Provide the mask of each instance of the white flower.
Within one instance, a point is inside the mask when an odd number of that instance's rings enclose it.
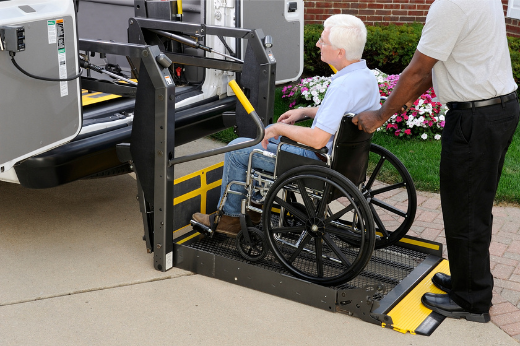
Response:
[[[436,134],[434,137],[435,140],[440,140],[441,136],[440,134]]]
[[[439,115],[439,121],[444,121],[445,120],[445,116],[443,115]]]
[[[423,133],[421,136],[422,139],[425,140],[426,140],[428,136],[427,135],[426,133]]]

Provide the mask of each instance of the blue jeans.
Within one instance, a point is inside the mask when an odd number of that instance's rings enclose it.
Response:
[[[232,181],[237,181],[244,182],[246,181],[249,158],[251,152],[255,149],[265,150],[260,143],[254,146],[226,153],[224,162],[222,183],[219,204],[226,190],[227,184]],[[229,193],[223,209],[224,214],[229,216],[236,217],[240,216],[241,212],[241,200],[245,198],[246,190],[242,185],[232,184],[231,190],[240,192],[244,194],[243,196]],[[274,172],[275,164],[275,159],[262,155],[254,154],[252,162],[252,168],[270,172]],[[310,158],[318,160],[316,154],[312,151],[289,145],[283,145],[282,150]],[[267,151],[276,154],[279,141],[271,137],[268,146]],[[237,138],[229,143],[228,145],[240,143],[252,139],[248,138]]]

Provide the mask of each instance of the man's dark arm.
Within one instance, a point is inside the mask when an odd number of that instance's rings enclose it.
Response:
[[[352,120],[354,124],[358,125],[359,129],[369,133],[373,132],[395,113],[400,111],[403,105],[411,100],[415,100],[432,86],[432,68],[438,60],[423,54],[417,50],[416,51],[410,63],[401,74],[398,82],[394,89],[380,110],[376,111],[368,111],[357,114]]]

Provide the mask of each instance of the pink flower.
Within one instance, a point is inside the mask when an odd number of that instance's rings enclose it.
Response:
[[[395,131],[395,136],[399,136],[400,130],[396,130],[398,131]]]
[[[405,120],[408,120],[409,118],[410,117],[406,114],[403,115],[403,116]]]
[[[393,128],[393,124],[388,124],[387,126],[387,130],[389,130]]]
[[[396,122],[402,122],[403,118],[401,116],[397,116],[396,118]]]
[[[403,132],[407,135],[411,135],[411,129],[407,129]]]
[[[289,104],[289,108],[292,108],[296,103],[296,101],[293,102]]]
[[[441,121],[440,124],[440,125],[443,129],[445,125],[445,121]]]

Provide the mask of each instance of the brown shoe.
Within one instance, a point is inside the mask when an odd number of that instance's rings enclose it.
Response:
[[[239,217],[232,217],[225,215],[223,215],[220,220],[217,226],[216,232],[222,233],[232,237],[236,237],[236,236],[240,231],[241,230],[240,219]]]
[[[222,233],[232,237],[236,237],[236,235],[240,232],[241,228],[240,221],[239,217],[231,217],[224,214],[220,219],[216,229],[216,232]],[[210,219],[208,214],[196,213],[192,215],[192,219],[210,228]]]

